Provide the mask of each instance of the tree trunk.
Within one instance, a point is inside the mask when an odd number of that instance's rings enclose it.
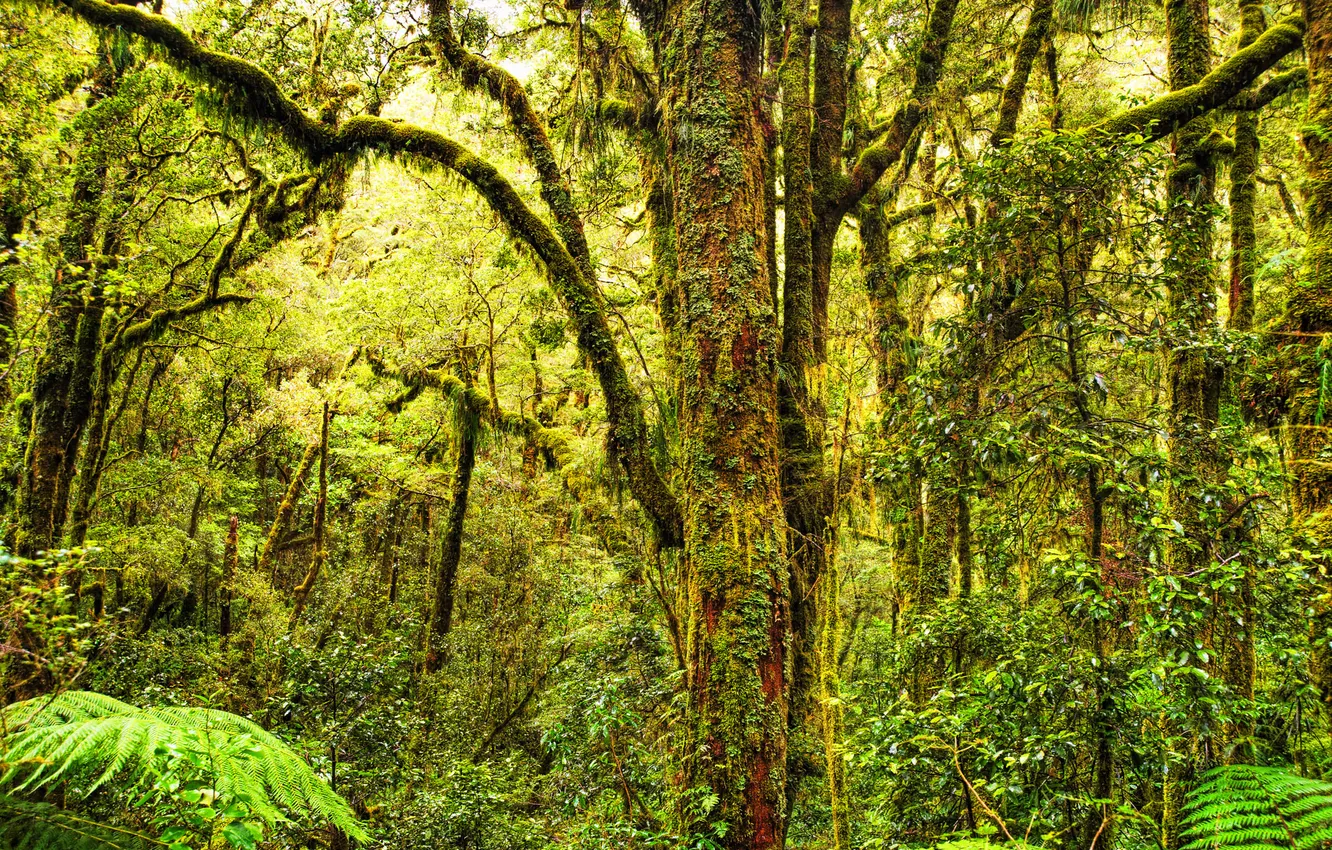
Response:
[[[304,453],[299,465],[292,475],[285,495],[277,510],[268,534],[256,568],[261,574],[269,571],[272,567],[278,541],[294,513],[304,478],[309,472],[319,454],[322,440],[310,444]]]
[[[229,524],[229,528],[224,550],[222,580],[219,590],[220,607],[219,622],[219,634],[224,646],[233,631],[232,608],[236,575],[239,564],[238,531],[238,517],[232,514]]]
[[[91,129],[75,160],[69,219],[66,230],[60,239],[60,263],[53,280],[46,346],[36,365],[32,385],[32,420],[24,470],[20,483],[15,549],[20,556],[31,557],[39,551],[52,549],[60,540],[64,524],[63,502],[60,491],[63,470],[73,459],[66,456],[75,449],[66,428],[70,391],[80,367],[80,327],[84,314],[85,285],[93,276],[91,250],[106,182],[107,165],[103,148],[95,142]]]
[[[327,473],[330,417],[329,404],[326,400],[323,406],[321,421],[321,434],[318,446],[319,463],[318,480],[318,492],[314,516],[314,551],[311,565],[303,580],[293,591],[294,605],[288,628],[294,628],[304,610],[309,595],[326,560]]]
[[[1169,409],[1167,427],[1171,473],[1168,478],[1166,513],[1184,531],[1167,547],[1166,568],[1186,582],[1210,563],[1211,528],[1206,520],[1205,491],[1216,483],[1221,462],[1213,431],[1217,424],[1223,367],[1210,356],[1205,344],[1216,331],[1215,272],[1213,257],[1213,211],[1216,175],[1210,118],[1203,116],[1176,129],[1173,139],[1174,162],[1167,177],[1167,193],[1165,281],[1169,292],[1169,312],[1178,342],[1168,356]],[[1194,85],[1211,70],[1209,7],[1207,0],[1169,0],[1166,4],[1168,66],[1171,88],[1176,91]],[[1162,842],[1165,850],[1178,850],[1182,843],[1181,823],[1183,802],[1200,766],[1197,762],[1202,750],[1195,730],[1171,730],[1183,744],[1176,763],[1171,763],[1163,782]],[[1179,635],[1179,648],[1188,652],[1199,635]],[[1190,700],[1188,692],[1175,697]]]
[[[427,672],[438,672],[446,659],[444,643],[452,627],[457,571],[460,563],[466,513],[476,456],[476,443],[480,425],[478,412],[472,403],[468,391],[463,391],[458,398],[458,456],[452,485],[450,502],[441,547],[440,561],[437,568],[426,664]]]
[[[1296,378],[1290,392],[1290,464],[1295,480],[1293,505],[1296,518],[1313,538],[1325,542],[1332,538],[1332,469],[1322,456],[1332,442],[1320,405],[1325,380],[1323,373],[1332,357],[1326,338],[1332,330],[1332,143],[1326,131],[1332,124],[1332,3],[1327,0],[1305,0],[1306,31],[1305,40],[1309,74],[1309,95],[1303,142],[1307,171],[1307,242],[1300,285],[1292,293],[1287,314],[1287,330],[1296,335],[1288,347]],[[1317,600],[1310,634],[1313,641],[1312,680],[1318,686],[1325,706],[1332,706],[1332,607],[1326,593]]]
[[[786,824],[787,654],[789,622],[787,540],[780,486],[776,359],[780,348],[769,262],[765,207],[766,130],[762,122],[762,26],[754,5],[730,0],[719,5],[698,0],[671,0],[664,9],[667,26],[649,10],[641,16],[662,42],[665,132],[675,208],[690,213],[675,219],[679,287],[683,294],[682,362],[684,395],[681,415],[684,513],[682,610],[687,611],[686,658],[687,709],[682,778],[684,790],[709,787],[719,800],[711,813],[684,808],[685,827],[702,828],[720,818],[730,825],[720,845],[729,848],[782,847]]]

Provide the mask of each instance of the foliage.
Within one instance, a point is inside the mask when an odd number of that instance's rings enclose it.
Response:
[[[161,834],[164,842],[185,844],[195,834],[207,843],[216,834],[238,848],[254,847],[264,825],[271,829],[289,817],[322,820],[358,840],[368,836],[345,802],[282,741],[246,719],[213,709],[165,707],[140,709],[92,692],[71,691],[17,703],[4,708],[4,760],[8,767],[2,780],[16,794],[34,794],[59,786],[75,798],[87,798],[128,775],[136,777],[145,801],[170,799],[187,804],[182,825],[169,827]]]
[[[1185,835],[1190,849],[1279,847],[1304,849],[1326,846],[1332,839],[1332,784],[1296,775],[1282,769],[1247,765],[1227,765],[1210,770],[1191,794],[1186,815]]]

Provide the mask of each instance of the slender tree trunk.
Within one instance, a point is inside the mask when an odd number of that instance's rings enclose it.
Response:
[[[329,404],[326,400],[323,406],[321,421],[321,434],[318,446],[319,465],[318,476],[318,491],[313,523],[314,551],[311,565],[303,580],[293,591],[294,606],[289,623],[289,628],[294,628],[304,610],[308,598],[327,558],[326,544],[327,477],[330,414]]]
[[[1254,287],[1257,265],[1255,214],[1256,179],[1259,162],[1259,114],[1257,110],[1236,111],[1234,127],[1234,151],[1230,165],[1231,257],[1230,261],[1229,328],[1239,331],[1251,331],[1254,317]],[[1248,47],[1262,32],[1265,27],[1262,3],[1258,0],[1243,0],[1240,5],[1241,22],[1239,48]]]
[[[232,515],[229,522],[229,528],[224,550],[222,580],[219,590],[220,609],[219,618],[219,633],[222,643],[226,644],[233,630],[233,613],[232,606],[234,597],[236,576],[239,562],[238,516]]]
[[[458,418],[458,454],[451,492],[450,503],[440,550],[440,560],[437,568],[426,664],[427,672],[438,672],[445,660],[445,642],[452,628],[457,571],[460,564],[466,514],[476,456],[476,443],[480,425],[479,416],[465,391],[456,402],[461,407]]]
[[[256,567],[258,572],[266,573],[271,569],[279,540],[295,512],[296,505],[304,479],[309,472],[319,454],[322,440],[317,440],[308,446],[297,468],[291,475],[285,495],[276,512]]]
[[[1289,425],[1290,465],[1294,477],[1293,506],[1296,519],[1313,538],[1325,542],[1332,539],[1332,469],[1323,456],[1332,442],[1322,406],[1331,355],[1328,342],[1332,327],[1332,140],[1328,128],[1332,127],[1332,3],[1327,0],[1305,0],[1305,43],[1309,74],[1309,99],[1303,139],[1308,177],[1306,188],[1307,241],[1300,286],[1293,291],[1288,307],[1287,330],[1296,335],[1287,350],[1295,380],[1291,389]],[[1317,599],[1310,633],[1314,646],[1311,665],[1313,681],[1320,690],[1325,708],[1332,707],[1332,606],[1326,592]]]

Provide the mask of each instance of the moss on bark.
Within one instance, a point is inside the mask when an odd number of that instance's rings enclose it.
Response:
[[[765,214],[766,139],[762,121],[762,25],[750,3],[670,0],[663,17],[671,26],[649,33],[659,41],[662,58],[666,153],[676,209],[690,212],[675,218],[678,283],[682,296],[682,474],[684,514],[684,580],[677,609],[686,614],[685,645],[687,713],[681,777],[685,793],[704,786],[717,795],[717,807],[710,813],[681,809],[689,828],[721,819],[730,824],[722,846],[738,848],[782,847],[785,836],[789,605],[786,527],[780,490],[777,382],[778,337]]]

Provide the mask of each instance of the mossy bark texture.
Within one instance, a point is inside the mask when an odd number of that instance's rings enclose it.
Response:
[[[789,606],[786,527],[780,488],[776,365],[780,349],[765,220],[766,141],[762,124],[762,30],[756,7],[740,1],[671,0],[662,11],[669,24],[655,32],[662,55],[666,160],[673,182],[675,207],[691,214],[675,218],[678,285],[683,297],[681,322],[683,389],[681,428],[684,529],[682,608],[687,614],[685,646],[688,715],[683,770],[685,789],[707,787],[718,796],[717,806],[699,825],[721,818],[730,825],[722,844],[735,848],[781,847],[785,837]]]
[[[1172,469],[1167,488],[1166,512],[1182,532],[1168,544],[1167,568],[1186,582],[1206,569],[1211,557],[1206,491],[1216,484],[1222,463],[1213,431],[1216,427],[1224,372],[1211,344],[1216,331],[1216,267],[1213,255],[1215,190],[1217,167],[1209,137],[1215,123],[1204,115],[1177,127],[1172,142],[1174,160],[1167,176],[1166,257],[1164,267],[1171,321],[1181,342],[1167,354],[1169,456]],[[1208,0],[1170,0],[1166,3],[1168,71],[1173,92],[1187,90],[1208,76],[1212,61]],[[1181,824],[1183,802],[1197,772],[1201,748],[1197,730],[1172,729],[1180,743],[1163,781],[1162,842],[1165,850],[1177,850],[1183,843]],[[1177,639],[1185,650],[1190,649],[1197,635],[1180,635]]]
[[[1256,109],[1237,112],[1234,121],[1234,152],[1231,159],[1230,209],[1231,213],[1231,246],[1229,304],[1229,327],[1234,330],[1247,331],[1252,329],[1254,314],[1254,280],[1257,268],[1255,213],[1256,179],[1259,162],[1259,119]],[[1265,25],[1261,0],[1243,0],[1241,8],[1240,48],[1248,47],[1257,39]]]
[[[1328,362],[1332,360],[1332,3],[1327,0],[1305,0],[1309,98],[1303,136],[1307,172],[1306,197],[1307,240],[1303,269],[1290,298],[1287,315],[1288,353],[1292,378],[1289,424],[1295,519],[1324,547],[1332,540],[1332,444],[1324,411],[1328,391]],[[1311,674],[1325,705],[1332,705],[1332,586],[1326,585],[1315,603],[1311,634],[1314,645]]]
[[[301,617],[309,596],[327,560],[326,540],[327,532],[326,524],[328,491],[327,480],[329,449],[330,408],[326,401],[322,411],[320,440],[318,444],[319,467],[318,472],[318,488],[313,523],[314,550],[311,565],[303,580],[293,591],[294,606],[290,619],[290,627],[294,627]],[[271,549],[266,545],[266,553]]]
[[[457,572],[460,563],[465,520],[476,457],[477,439],[480,426],[479,410],[471,403],[469,395],[463,394],[458,397],[457,456],[444,532],[442,537],[440,559],[436,574],[426,665],[427,671],[434,672],[441,668],[445,659],[444,643],[452,628]]]

